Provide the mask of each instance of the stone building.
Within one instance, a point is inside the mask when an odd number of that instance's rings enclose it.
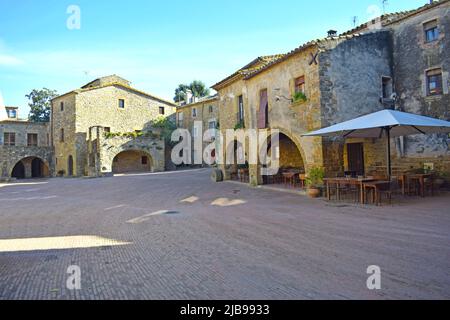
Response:
[[[191,163],[194,164],[195,156],[195,152],[194,148],[195,144],[194,139],[198,137],[203,138],[203,132],[209,129],[216,129],[219,125],[219,120],[218,99],[217,95],[207,97],[198,99],[193,99],[191,103],[182,105],[177,108],[177,127],[189,130],[192,139],[191,146]],[[203,151],[213,141],[211,140],[205,139],[207,140],[202,142]],[[193,125],[196,123],[201,125],[201,127]],[[215,157],[215,151],[210,156]]]
[[[0,111],[0,180],[8,180],[12,178],[18,178],[18,179],[47,177],[53,175],[53,149],[50,142],[50,127],[48,123],[37,123],[18,119],[18,107],[6,107]]]
[[[162,117],[168,117],[175,122],[176,105],[172,103],[131,87],[130,82],[114,75],[97,79],[78,89],[60,96],[52,100],[52,138],[55,149],[55,170],[57,174],[68,176],[100,176],[114,173],[160,171],[165,170],[165,152],[163,139],[152,126],[152,122]]]
[[[301,137],[304,133],[387,108],[393,108],[449,120],[448,72],[449,67],[449,0],[441,0],[415,10],[384,16],[340,36],[330,32],[326,38],[309,42],[286,54],[257,59],[212,87],[218,91],[219,101],[219,119],[221,130],[237,128],[240,120],[235,116],[243,104],[244,111],[243,122],[246,127],[268,132],[277,128],[281,133],[279,150],[280,166],[286,168],[295,167],[307,172],[314,167],[323,167],[328,175],[342,174],[346,171],[356,171],[362,173],[386,172],[385,154],[386,146],[379,140],[309,137]],[[439,171],[450,172],[450,154],[448,146],[448,136],[442,135],[404,137],[393,141],[393,148],[397,150],[394,171],[402,171],[431,164]],[[258,166],[250,166],[250,183],[255,184],[265,183]],[[222,167],[226,180],[236,169],[236,165]],[[236,142],[224,141],[226,147]],[[248,145],[243,152],[248,156]]]

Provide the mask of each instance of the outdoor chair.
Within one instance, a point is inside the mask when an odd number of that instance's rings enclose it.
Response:
[[[300,187],[301,189],[305,189],[306,187],[306,183],[307,175],[305,174],[299,174],[299,181]]]
[[[398,195],[402,194],[402,190],[399,178],[397,177],[392,177],[390,182],[386,188],[381,188],[379,191],[379,197],[376,201],[376,205],[381,205],[382,199],[384,195],[387,200],[389,200],[389,204],[392,204],[392,200],[394,195]]]
[[[425,194],[430,193],[431,196],[434,196],[434,191],[435,193],[434,186],[434,177],[432,176],[428,178],[425,178],[424,181],[424,192]]]
[[[359,187],[356,185],[346,185],[342,186],[342,184],[339,189],[340,191],[341,199],[344,200],[350,200],[355,203],[359,201]]]

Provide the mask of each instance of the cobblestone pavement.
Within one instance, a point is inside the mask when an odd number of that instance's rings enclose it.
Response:
[[[211,183],[208,170],[144,175],[133,175],[99,179],[54,179],[46,181],[33,181],[12,185],[0,185],[0,299],[336,299],[375,299],[450,298],[450,196],[444,195],[433,198],[407,200],[393,206],[367,207],[329,203],[296,195],[256,189],[230,183]],[[382,290],[370,291],[366,286],[368,265],[377,265],[381,267]],[[81,290],[70,291],[66,288],[67,268],[77,264],[81,269]]]

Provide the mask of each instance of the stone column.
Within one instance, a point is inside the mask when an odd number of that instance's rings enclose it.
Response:
[[[27,159],[22,160],[23,166],[24,164],[25,172],[25,178],[27,179],[32,178],[32,159],[29,158]]]

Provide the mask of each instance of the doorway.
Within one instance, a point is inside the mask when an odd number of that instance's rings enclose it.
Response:
[[[347,145],[348,168],[348,171],[352,173],[354,175],[361,176],[365,175],[364,151],[364,147],[363,143],[351,143]]]
[[[70,155],[68,158],[68,176],[71,176],[69,177],[73,176],[73,157]]]

